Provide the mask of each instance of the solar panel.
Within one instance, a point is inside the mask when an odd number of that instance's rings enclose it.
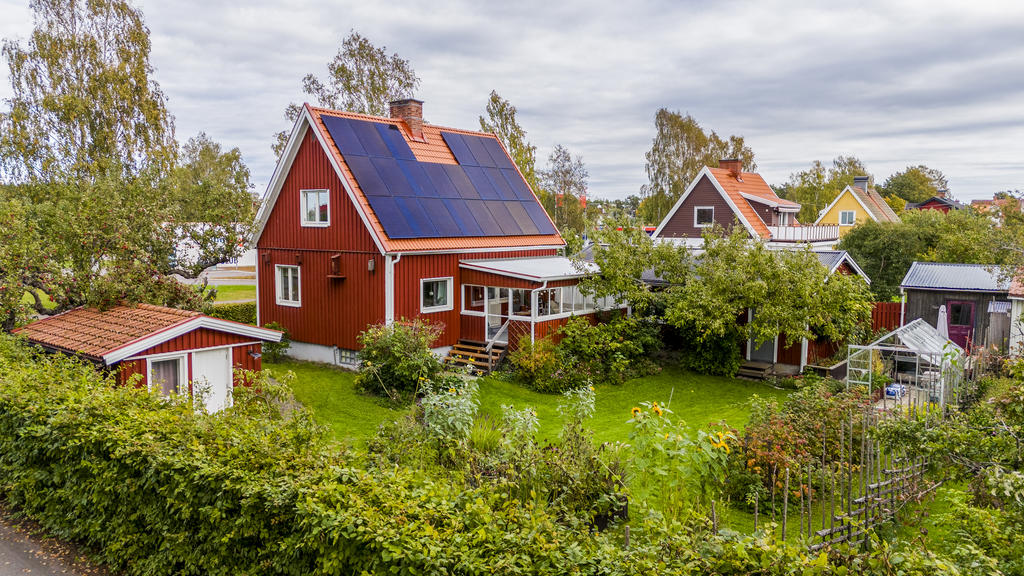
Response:
[[[485,168],[474,166],[463,167],[466,175],[481,199],[491,200],[492,199],[499,199],[498,191],[494,187],[490,180],[484,172]]]
[[[506,207],[503,201],[497,200],[492,201],[487,201],[486,205],[489,211],[497,223],[503,235],[521,235],[522,231]]]
[[[537,226],[539,233],[543,235],[555,233],[554,227],[543,208],[539,203],[529,203],[523,202],[522,204],[533,222]]]
[[[468,147],[461,134],[449,132],[440,132],[443,138],[458,162],[462,166],[479,166],[480,164]]]
[[[479,200],[466,200],[465,202],[474,219],[481,229],[482,235],[489,236],[495,236],[503,234],[502,230],[487,208],[485,201]]]
[[[356,179],[360,187],[367,196],[390,196],[391,194],[387,186],[379,175],[370,158],[365,156],[346,156],[345,160]]]
[[[501,175],[505,177],[506,181],[514,192],[517,199],[523,201],[536,202],[535,198],[528,187],[524,180],[516,170],[512,169],[499,169]]]
[[[352,129],[348,119],[329,116],[321,116],[324,124],[335,143],[341,152],[343,156],[347,157],[351,155],[360,156],[365,156],[366,152],[359,141],[355,133]]]
[[[515,167],[502,146],[496,138],[482,138],[483,143],[493,160],[496,167],[504,169],[510,169],[514,171]]]
[[[420,198],[419,201],[426,214],[442,237],[456,237],[464,235],[463,231],[456,222],[442,199],[438,198]]]
[[[462,135],[463,141],[473,154],[480,166],[487,167],[495,167],[495,163],[483,142],[485,138],[481,137]]]
[[[527,212],[522,203],[517,201],[505,201],[505,206],[512,218],[520,228],[523,234],[530,235],[535,235],[539,233],[539,229]]]
[[[392,124],[373,123],[393,158],[415,161],[415,157],[411,149],[406,142],[398,127]]]
[[[443,137],[459,165],[418,161],[401,131],[392,124],[323,115],[323,122],[385,231],[392,238],[420,238],[552,234],[556,232],[546,214],[497,140],[490,137],[442,132]]]
[[[393,156],[376,128],[377,123],[366,121],[362,121],[349,119],[348,122],[366,153],[367,155],[371,156],[388,158]]]
[[[465,200],[458,198],[442,200],[462,232],[462,236],[484,236],[483,230],[476,221]]]

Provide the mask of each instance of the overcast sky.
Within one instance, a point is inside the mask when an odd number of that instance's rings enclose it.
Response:
[[[692,114],[704,127],[724,136],[742,134],[755,153],[759,170],[770,183],[780,183],[815,160],[853,154],[863,160],[878,182],[908,165],[924,164],[943,170],[957,199],[989,197],[997,190],[1024,189],[1024,2],[943,1],[834,3],[682,1],[577,3],[564,1],[315,2],[310,0],[146,1],[140,4],[152,33],[154,76],[167,95],[181,141],[202,130],[224,145],[240,148],[261,194],[273,171],[272,134],[289,127],[282,113],[288,102],[302,102],[301,78],[311,71],[321,76],[344,36],[353,29],[409,60],[420,77],[425,120],[440,125],[474,129],[492,88],[514,104],[542,165],[556,143],[582,155],[590,173],[590,196],[616,198],[636,193],[645,181],[644,157],[653,137],[653,117],[659,106]],[[0,37],[25,40],[32,29],[27,0],[0,0]],[[0,99],[11,95],[6,65],[0,71]]]

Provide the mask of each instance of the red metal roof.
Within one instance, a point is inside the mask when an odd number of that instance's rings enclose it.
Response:
[[[59,350],[81,354],[97,360],[117,348],[201,316],[198,312],[182,310],[144,304],[135,307],[119,306],[103,311],[92,308],[77,308],[64,313],[39,320],[14,331],[35,343]]]
[[[309,106],[307,108],[313,120],[313,127],[320,135],[320,140],[326,143],[328,152],[341,168],[343,176],[354,192],[360,209],[366,214],[373,232],[380,240],[386,252],[433,251],[497,248],[510,248],[540,246],[563,246],[565,242],[559,234],[545,235],[402,239],[389,238],[336,145],[330,136],[322,120],[323,116],[343,117],[394,125],[398,128],[418,161],[451,164],[458,163],[441,135],[441,131],[495,138],[492,134],[449,128],[428,124],[423,124],[423,141],[412,138],[405,123],[399,119],[372,116]]]

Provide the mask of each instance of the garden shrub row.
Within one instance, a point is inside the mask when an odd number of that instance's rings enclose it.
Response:
[[[222,304],[215,304],[208,307],[206,314],[213,317],[253,325],[257,325],[257,307],[256,302],[246,302],[242,303]]]
[[[798,547],[773,542],[769,536],[711,535],[704,526],[669,524],[652,515],[635,518],[630,546],[624,549],[621,529],[595,533],[582,526],[565,525],[547,511],[543,501],[515,500],[499,484],[469,488],[463,483],[429,478],[406,468],[360,469],[357,456],[330,445],[305,411],[297,408],[284,419],[272,405],[287,400],[287,389],[263,380],[257,384],[260,395],[238,389],[233,408],[215,416],[195,411],[186,399],[163,400],[135,387],[116,387],[113,380],[70,358],[36,356],[13,338],[0,335],[0,489],[7,500],[54,534],[80,542],[101,560],[129,574],[482,574],[802,574],[835,573],[826,556],[806,557]],[[930,556],[890,556],[872,565],[903,566],[934,563]]]

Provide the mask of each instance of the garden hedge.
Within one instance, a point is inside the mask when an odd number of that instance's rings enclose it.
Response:
[[[212,305],[206,313],[210,316],[252,325],[257,325],[257,307],[256,302],[243,302],[245,303],[217,304]]]
[[[252,393],[237,391],[235,407],[215,416],[197,413],[186,400],[162,400],[141,389],[115,387],[113,377],[102,377],[89,366],[61,357],[37,357],[10,337],[0,335],[0,488],[8,501],[57,536],[78,541],[101,560],[129,574],[249,574],[482,574],[798,574],[829,572],[824,558],[804,558],[798,548],[771,542],[769,537],[710,536],[706,531],[660,524],[651,517],[633,521],[632,545],[624,550],[621,530],[596,535],[583,526],[565,526],[546,513],[542,502],[513,501],[501,486],[484,484],[476,489],[448,479],[429,479],[413,470],[395,469],[371,472],[358,468],[356,457],[324,442],[322,432],[300,408],[284,419]],[[274,386],[264,382],[263,394],[270,395]]]

